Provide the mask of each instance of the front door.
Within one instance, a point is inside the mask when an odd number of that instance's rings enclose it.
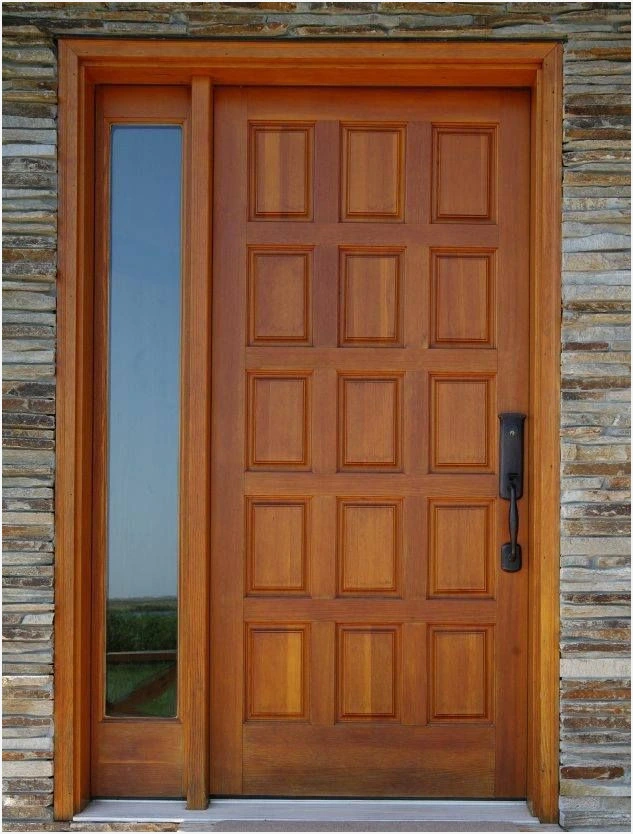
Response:
[[[500,547],[508,538],[508,504],[498,497],[498,413],[528,410],[528,319],[529,93],[520,90],[221,88],[215,93],[213,306],[211,791],[212,795],[520,797],[525,795],[527,639],[527,488],[520,503],[523,570],[511,573],[501,569]]]

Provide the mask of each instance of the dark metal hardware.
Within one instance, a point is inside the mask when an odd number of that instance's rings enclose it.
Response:
[[[501,565],[504,570],[514,572],[520,570],[522,561],[521,547],[518,541],[519,517],[517,501],[523,496],[523,430],[525,415],[518,413],[504,413],[499,415],[500,423],[500,460],[499,493],[502,498],[510,501],[509,518],[510,541],[502,545],[501,552]]]

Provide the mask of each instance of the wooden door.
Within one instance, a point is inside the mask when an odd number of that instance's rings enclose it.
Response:
[[[498,413],[528,410],[528,310],[529,93],[503,90],[294,89],[224,88],[215,97],[212,488],[211,793],[234,795],[516,797],[525,796],[528,541],[526,492],[520,504],[524,568],[516,574],[500,570],[500,546],[508,537],[506,502],[498,498]]]

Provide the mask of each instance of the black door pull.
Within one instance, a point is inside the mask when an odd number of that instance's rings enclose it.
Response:
[[[501,565],[503,570],[513,572],[520,570],[522,562],[521,546],[518,542],[519,516],[517,501],[523,496],[523,430],[525,415],[518,413],[504,413],[499,415],[500,423],[500,458],[499,495],[510,502],[509,511],[509,523],[510,541],[502,545],[501,552]]]

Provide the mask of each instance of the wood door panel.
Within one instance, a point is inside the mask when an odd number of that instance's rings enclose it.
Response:
[[[494,470],[495,404],[495,377],[491,375],[481,375],[471,374],[466,377],[455,374],[430,374],[431,471],[449,470],[458,472],[465,470],[489,472]]]
[[[429,499],[428,530],[428,598],[454,597],[483,598],[494,596],[493,508],[495,503],[490,500],[475,500],[471,498],[459,500],[439,499]]]
[[[354,346],[361,344],[400,346],[402,339],[402,266],[404,250],[399,248],[391,249],[387,247],[340,247],[339,294],[339,345]]]
[[[474,627],[433,625],[429,629],[429,665],[427,677],[429,697],[429,722],[453,722],[474,721],[492,724],[493,695],[492,688],[493,676],[493,626]]]
[[[309,499],[258,498],[247,498],[246,507],[246,543],[247,551],[246,574],[246,595],[306,594],[308,590],[310,565],[309,558],[311,537],[310,526]]]
[[[158,720],[145,720],[141,732],[132,722],[123,720],[102,723],[95,728],[93,742],[99,753],[98,765],[93,768],[91,790],[93,796],[127,796],[146,797],[152,795],[166,797],[180,797],[182,793],[182,768],[183,746],[182,729],[177,723]]]
[[[431,327],[431,346],[436,347],[493,347],[495,340],[495,250],[458,248],[454,249],[431,249],[431,303],[430,307]]]
[[[309,690],[310,684],[309,665],[310,626],[306,624],[260,624],[248,623],[246,627],[246,668],[248,672],[246,680],[246,720],[307,720],[309,713]]]
[[[499,564],[499,547],[507,538],[507,504],[498,499],[498,412],[527,410],[529,97],[525,92],[401,90],[250,89],[217,91],[214,280],[214,427],[212,456],[216,489],[212,498],[213,552],[212,653],[217,659],[213,671],[212,794],[519,797],[525,794],[527,628],[526,585],[529,557],[523,500],[520,535],[527,566],[518,574],[503,574]]]
[[[406,129],[404,125],[377,122],[341,124],[341,221],[391,221],[402,222],[404,218],[404,184]]]
[[[249,168],[250,220],[311,220],[313,200],[312,186],[313,178],[313,124],[302,125],[295,122],[286,123],[250,123]]]
[[[401,588],[400,567],[402,559],[402,498],[379,500],[373,499],[338,498],[337,566],[338,596],[355,595],[399,595]]]
[[[401,694],[401,648],[400,625],[371,625],[337,624],[337,664],[336,668],[337,698],[336,721],[381,721],[390,720],[399,721]]]
[[[416,796],[439,797],[454,796],[474,798],[491,795],[494,789],[494,732],[490,727],[460,726],[458,734],[444,727],[420,728],[390,723],[386,725],[362,726],[347,724],[328,727],[301,725],[287,726],[246,726],[244,734],[244,794],[282,796],[289,793],[299,796]],[[455,772],[454,760],[460,760],[460,770]]]
[[[262,371],[248,373],[248,401],[247,412],[249,447],[248,464],[250,469],[295,468],[309,469],[311,464],[310,444],[311,434],[310,373],[283,371],[266,372]]]
[[[459,124],[449,123],[443,125],[433,124],[433,222],[494,222],[496,215],[497,167],[496,152],[496,125]]]
[[[312,247],[267,247],[252,247],[249,251],[249,286],[248,301],[249,345],[286,344],[310,344],[312,328]]]
[[[339,374],[338,399],[338,431],[339,471],[360,470],[381,470],[396,471],[401,468],[402,452],[402,374],[363,373]]]

